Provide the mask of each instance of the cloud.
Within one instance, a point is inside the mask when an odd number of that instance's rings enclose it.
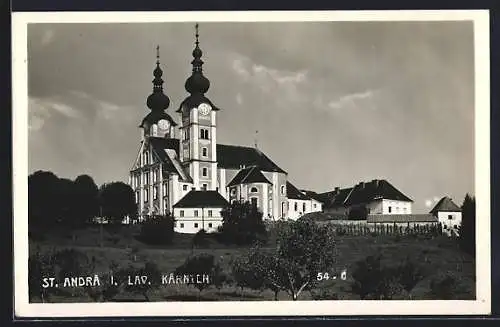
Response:
[[[28,126],[29,130],[33,131],[37,131],[41,129],[44,125],[45,121],[49,119],[55,115],[59,115],[68,118],[73,119],[80,118],[81,116],[80,112],[76,109],[69,105],[60,101],[60,100],[52,98],[47,98],[29,97],[28,104]]]
[[[429,208],[431,207],[433,202],[431,201],[433,200],[425,200],[425,205],[428,209]]]
[[[439,197],[435,196],[431,199],[429,199],[425,200],[425,205],[428,209],[429,208],[436,204],[440,199]]]
[[[339,98],[328,103],[328,107],[332,109],[339,109],[347,107],[351,107],[356,106],[357,102],[360,100],[364,100],[372,98],[375,92],[376,91],[370,90],[366,90],[366,91],[344,95]]]
[[[41,38],[41,43],[44,47],[45,46],[49,44],[53,41],[55,33],[54,32],[52,29],[48,29],[44,31]]]
[[[244,104],[243,103],[243,98],[241,94],[242,93],[238,93],[236,97],[236,102],[240,105]]]

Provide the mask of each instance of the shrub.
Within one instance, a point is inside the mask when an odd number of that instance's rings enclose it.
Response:
[[[164,245],[169,244],[172,242],[174,234],[174,221],[173,217],[169,216],[153,216],[142,224],[139,238],[143,242],[147,244],[156,245]]]

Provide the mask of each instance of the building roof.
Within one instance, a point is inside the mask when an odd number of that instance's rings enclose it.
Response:
[[[164,164],[166,172],[174,172],[178,174],[183,181],[188,182],[193,182],[189,174],[185,168],[183,168],[178,159],[178,155],[179,139],[172,139],[157,137],[150,137],[149,141],[155,153],[158,157]]]
[[[392,215],[375,214],[373,215],[371,214],[367,216],[367,222],[370,223],[415,223],[434,222],[438,222],[437,218],[431,214],[390,214]]]
[[[453,202],[451,198],[445,196],[441,199],[438,202],[430,212],[432,214],[434,214],[440,211],[443,212],[461,212],[461,208]]]
[[[286,173],[286,172],[277,165],[262,152],[255,148],[231,145],[217,144],[217,159],[219,168],[234,169],[240,169],[245,167],[256,166],[260,171]],[[180,143],[179,139],[173,138],[168,139],[156,137],[150,137],[151,140],[156,152],[160,152],[159,149],[164,148],[174,149],[179,156]]]
[[[207,103],[211,106],[213,111],[219,111],[220,109],[213,104],[209,99],[202,94],[192,94],[182,101],[179,107],[176,111],[176,112],[180,113],[184,111],[187,112],[194,108],[198,107],[201,103]]]
[[[177,126],[177,124],[166,112],[158,110],[153,110],[145,116],[145,117],[142,121],[139,127],[144,127],[144,124],[147,123],[150,125],[157,123],[159,120],[164,119],[168,120],[173,127]]]
[[[219,208],[223,208],[229,205],[229,204],[221,194],[217,191],[201,191],[191,190],[181,199],[177,203],[172,206],[175,208],[208,208],[212,207]]]
[[[286,185],[287,197],[287,198],[291,199],[304,200],[311,200],[313,199],[309,196],[300,191],[300,190],[291,183],[287,181]]]
[[[250,167],[244,168],[240,170],[227,186],[232,186],[241,184],[260,183],[265,183],[272,184],[262,173],[255,165]]]
[[[380,199],[385,199],[402,201],[413,202],[410,198],[405,195],[386,180],[373,180],[370,182],[362,182],[355,185],[354,187],[341,189],[337,188],[333,191],[318,194],[324,203],[326,208],[328,208],[368,203]]]
[[[306,193],[304,194],[315,200],[323,203],[323,199],[324,200],[318,193],[313,191],[307,190],[302,189],[301,192]]]

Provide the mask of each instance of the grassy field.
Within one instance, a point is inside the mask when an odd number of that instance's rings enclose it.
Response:
[[[473,259],[459,250],[455,240],[442,236],[432,239],[419,236],[367,236],[338,236],[336,240],[337,246],[337,264],[328,272],[331,277],[345,269],[347,273],[347,280],[334,280],[322,281],[317,288],[300,296],[299,300],[322,299],[360,299],[350,291],[351,275],[356,262],[374,254],[382,254],[382,263],[386,266],[394,266],[409,257],[419,264],[424,273],[425,278],[418,283],[411,293],[411,299],[430,299],[429,284],[432,279],[447,273],[454,274],[458,282],[453,297],[457,299],[475,299],[475,263]],[[38,237],[30,238],[30,253],[37,251],[46,252],[68,248],[77,249],[90,257],[95,257],[98,274],[108,272],[111,261],[121,267],[148,262],[155,262],[163,273],[173,272],[190,254],[207,253],[215,256],[225,272],[230,273],[230,259],[245,255],[249,249],[225,246],[211,240],[204,249],[191,249],[191,235],[176,234],[172,246],[148,246],[137,240],[138,226],[123,226],[118,230],[110,231],[93,227],[78,231],[73,234],[55,230]],[[219,290],[212,287],[200,292],[195,288],[184,285],[162,285],[149,294],[149,301],[203,301],[274,300],[274,294],[270,291],[259,292],[230,286],[226,286]],[[71,288],[71,291],[61,291],[59,295],[51,298],[50,302],[92,302],[83,292]],[[114,301],[146,301],[143,296],[123,293],[115,297]],[[279,300],[291,300],[288,294],[280,291]],[[400,299],[408,299],[409,294],[402,294]]]

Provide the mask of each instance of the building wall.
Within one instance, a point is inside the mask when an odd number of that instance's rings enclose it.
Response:
[[[460,212],[438,212],[438,219],[441,224],[442,224],[443,228],[449,230],[454,229],[458,231],[459,226],[461,225],[462,217],[462,213]]]
[[[218,227],[222,225],[222,216],[221,214],[222,208],[175,208],[173,210],[175,221],[174,232],[181,233],[194,234],[203,229],[208,233],[215,232]]]
[[[263,175],[272,183],[272,187],[270,187],[269,192],[269,198],[268,209],[269,213],[267,218],[275,219],[286,218],[287,214],[288,201],[286,195],[286,189],[287,175],[284,173],[272,172],[268,172],[262,171]],[[271,215],[271,217],[268,216]]]
[[[308,200],[292,199],[288,199],[288,213],[287,218],[289,219],[296,220],[305,214],[313,212],[317,212],[322,211],[322,203],[314,199]]]
[[[382,201],[382,213],[380,214],[411,214],[412,212],[412,203],[410,202],[404,201],[400,201],[384,199]]]

